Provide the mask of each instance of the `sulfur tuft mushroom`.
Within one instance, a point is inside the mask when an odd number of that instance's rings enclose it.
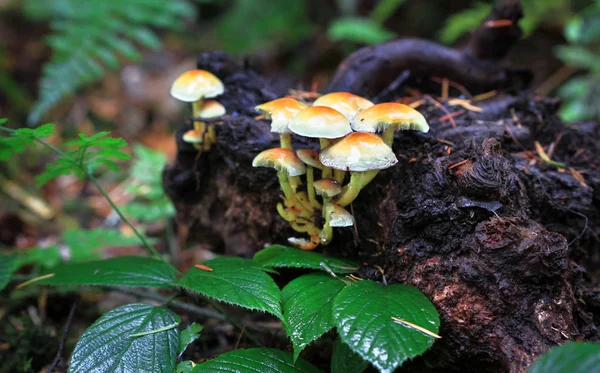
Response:
[[[278,148],[266,150],[258,154],[254,159],[252,165],[254,167],[270,167],[276,169],[279,180],[280,186],[287,200],[293,207],[298,203],[296,199],[293,191],[289,184],[288,177],[299,176],[305,174],[306,170],[305,164],[297,156],[294,152],[288,149]]]
[[[301,149],[296,151],[296,153],[301,160],[306,164],[306,173],[307,189],[308,197],[309,201],[313,207],[317,208],[321,207],[319,203],[315,197],[315,191],[313,187],[314,179],[314,168],[322,170],[323,166],[319,159],[319,156],[317,152],[311,149]]]
[[[374,105],[372,102],[367,99],[348,92],[333,92],[322,96],[315,100],[313,104],[315,106],[324,106],[332,108],[340,112],[350,121],[354,118],[357,113]]]
[[[337,143],[326,149],[320,154],[320,159],[324,166],[330,167],[334,169],[349,171],[351,175],[348,185],[344,187],[342,192],[334,202],[343,207],[351,203],[358,195],[361,189],[368,184],[363,182],[365,179],[369,181],[382,169],[388,168],[397,163],[397,159],[390,147],[386,145],[380,137],[374,134],[365,132],[354,132],[345,137]]]
[[[429,132],[429,127],[427,121],[421,113],[409,106],[397,103],[382,103],[373,106],[359,113],[352,121],[352,127],[355,131],[375,133],[376,132],[383,132],[382,136],[385,144],[391,146],[395,130],[416,130],[422,132]]]
[[[337,204],[333,203],[327,203],[324,207],[325,222],[322,230],[319,235],[322,244],[326,245],[330,243],[333,237],[333,227],[343,227],[352,226],[354,223],[354,217],[346,210],[342,207]]]
[[[272,120],[271,125],[271,132],[278,133],[280,134],[280,143],[282,148],[288,149],[292,150],[291,137],[291,131],[288,127],[289,121],[298,113],[309,106],[290,97],[284,97],[256,106],[255,109],[263,113],[264,117]]]
[[[178,77],[172,85],[170,93],[175,98],[185,102],[193,102],[193,116],[196,117],[202,108],[205,98],[212,98],[223,94],[224,90],[223,82],[213,74],[204,70],[197,69],[185,72]]]

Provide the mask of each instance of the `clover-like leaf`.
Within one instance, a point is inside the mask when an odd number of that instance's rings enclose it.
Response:
[[[179,320],[178,316],[167,309],[142,303],[134,303],[119,307],[106,313],[85,331],[75,347],[68,372],[75,373],[151,372],[173,372],[176,366],[177,350],[179,343],[179,331],[176,327]]]
[[[600,343],[586,343],[572,342],[552,349],[546,353],[536,362],[532,366],[529,370],[529,373],[588,373],[600,371]]]
[[[201,268],[193,268],[184,274],[183,278],[179,282],[180,286],[218,300],[224,302],[250,309],[268,312],[282,319],[280,303],[280,291],[276,283],[251,260],[234,257],[221,257],[203,263]]]
[[[333,300],[344,287],[345,283],[326,274],[320,273],[313,273],[296,278],[283,288],[281,293],[284,316],[286,322],[284,327],[294,346],[294,358],[296,358],[305,347],[335,326],[332,314]]]
[[[304,268],[309,269],[324,270],[323,264],[333,272],[339,274],[343,274],[355,272],[358,268],[358,263],[352,261],[328,257],[323,254],[280,245],[273,245],[257,252],[254,257],[254,261],[264,268]]]
[[[221,355],[216,358],[197,365],[192,369],[191,373],[220,373],[225,372],[248,373],[316,373],[321,372],[315,367],[306,361],[299,359],[294,362],[293,356],[289,353],[281,350],[262,348],[252,348],[254,349],[239,350],[228,352]]]
[[[54,285],[102,285],[123,286],[142,287],[140,286],[165,288],[175,285],[175,269],[167,263],[153,258],[134,256],[123,256],[108,259],[79,263],[67,263],[61,264],[51,269],[52,276],[36,282],[37,284]]]
[[[357,354],[346,344],[338,338],[335,343],[332,354],[331,365],[331,373],[361,373],[370,365]]]
[[[439,324],[439,316],[431,302],[416,288],[405,285],[396,285],[385,286],[369,280],[362,280],[345,287],[335,299],[333,307],[333,313],[339,337],[364,359],[370,362],[382,372],[391,372],[406,360],[418,356],[428,349],[434,342],[434,335],[438,332]]]

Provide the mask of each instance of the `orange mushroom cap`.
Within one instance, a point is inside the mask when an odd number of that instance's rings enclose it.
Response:
[[[290,176],[299,176],[306,173],[305,165],[292,150],[281,148],[275,148],[266,150],[258,154],[254,159],[252,165],[254,167],[271,167]]]
[[[211,98],[220,95],[224,92],[224,87],[220,79],[213,74],[207,71],[198,69],[185,72],[178,77],[172,85],[170,93],[175,98],[185,102],[194,102],[199,100],[202,98]]]
[[[352,131],[348,120],[343,114],[336,110],[325,106],[312,106],[301,111],[293,117],[289,124],[289,129],[293,132],[299,135],[314,138],[323,138],[330,139],[342,137],[346,135]]]
[[[397,163],[397,159],[390,147],[386,145],[380,137],[374,134],[363,132],[354,132],[345,137],[341,140],[326,149],[321,153],[320,158],[321,162],[326,166],[336,169],[350,171],[364,171],[388,168]]]
[[[194,129],[191,129],[186,132],[182,137],[183,141],[187,143],[195,144],[203,142],[203,138],[202,134],[198,131]]]
[[[202,107],[198,113],[199,118],[207,119],[214,118],[222,116],[226,114],[226,110],[224,106],[215,100],[208,100],[203,103]]]
[[[315,181],[313,185],[317,194],[329,198],[333,197],[341,193],[342,189],[341,185],[337,181],[332,179],[327,178]]]
[[[255,109],[263,113],[267,119],[272,119],[271,127],[271,131],[277,133],[290,133],[288,126],[289,121],[298,113],[309,106],[290,97],[284,97],[256,106]]]
[[[367,99],[348,92],[334,92],[322,96],[312,103],[315,106],[324,106],[332,108],[338,111],[347,117],[348,120],[352,120],[357,113],[374,105],[372,102]]]
[[[392,128],[396,130],[415,130],[425,132],[429,132],[429,126],[426,120],[422,114],[409,106],[398,103],[383,103],[372,106],[355,116],[352,122],[352,127],[355,131],[364,132],[378,132],[387,129]]]
[[[301,160],[307,165],[311,166],[318,169],[322,169],[324,167],[323,166],[319,159],[319,155],[315,150],[311,149],[300,149],[296,151],[296,153]]]

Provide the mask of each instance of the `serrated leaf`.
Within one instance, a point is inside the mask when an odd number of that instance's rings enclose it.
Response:
[[[528,373],[591,373],[600,371],[600,343],[586,343],[572,342],[552,349],[546,353],[529,369]]]
[[[234,257],[221,257],[202,263],[207,267],[212,269],[212,271],[194,268],[188,271],[179,282],[180,286],[218,300],[224,302],[250,309],[268,312],[282,319],[280,304],[280,290],[271,277],[265,273],[251,260]]]
[[[124,256],[101,260],[79,263],[66,263],[58,265],[49,271],[55,275],[35,283],[46,285],[105,285],[139,287],[156,287],[167,288],[173,286],[175,281],[175,269],[165,262],[151,258],[135,256]]]
[[[312,342],[335,326],[332,313],[333,301],[340,291],[345,287],[345,283],[326,274],[320,273],[313,273],[296,278],[283,288],[281,292],[283,312],[285,321],[284,327],[294,346],[294,358],[296,359],[302,350]]]
[[[315,367],[306,361],[299,359],[294,362],[293,357],[290,353],[281,350],[262,348],[255,348],[251,349],[231,351],[223,354],[216,358],[197,365],[192,371],[192,373],[220,373],[225,372],[248,373],[316,373],[321,372]]]
[[[362,373],[366,369],[369,364],[368,362],[364,360],[357,354],[346,344],[342,342],[340,338],[338,338],[335,343],[332,355],[331,366],[331,373]]]
[[[392,316],[418,326],[434,333],[438,333],[439,323],[439,316],[433,305],[418,289],[405,285],[393,285],[385,286],[369,280],[362,280],[346,286],[334,300],[333,313],[339,337],[364,359],[371,363],[382,372],[392,372],[406,360],[418,356],[427,350],[434,343],[434,338],[414,328],[393,321]]]
[[[190,344],[200,337],[200,333],[203,329],[202,325],[196,323],[192,323],[185,329],[181,332],[180,339],[179,347],[177,352],[180,356]]]
[[[329,26],[327,33],[330,40],[335,41],[342,41],[342,40],[366,44],[378,44],[393,38],[396,34],[386,29],[379,24],[369,19],[357,17],[342,17],[334,20]]]
[[[301,250],[296,248],[279,245],[273,245],[257,252],[254,257],[255,262],[264,268],[303,268],[308,269],[325,270],[321,263],[325,264],[331,271],[337,274],[345,274],[355,272],[358,268],[358,263],[352,261],[328,257],[320,253]]]
[[[137,372],[154,373],[172,372],[176,369],[177,348],[179,344],[179,331],[176,327],[161,331],[156,331],[162,328],[167,328],[179,322],[179,317],[169,310],[142,303],[134,303],[119,307],[106,313],[84,332],[74,349],[68,373],[90,373]],[[139,333],[150,333],[139,337],[130,336]]]
[[[9,282],[14,272],[17,268],[18,262],[18,257],[15,255],[0,255],[0,291],[4,289]]]

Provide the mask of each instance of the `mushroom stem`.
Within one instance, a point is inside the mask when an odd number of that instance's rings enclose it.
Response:
[[[296,206],[301,209],[306,213],[302,215],[310,216],[312,215],[313,207],[309,200],[308,196],[303,192],[298,192],[300,193],[296,193],[296,197],[299,202],[299,206]]]
[[[276,207],[279,214],[283,219],[289,222],[293,221],[296,217],[292,214],[288,212],[286,212],[282,204],[280,203],[278,203]]]
[[[363,186],[364,176],[365,172],[360,172],[356,171],[354,172],[350,172],[350,182],[343,189],[340,195],[336,200],[335,203],[343,207],[351,203],[358,195]]]
[[[329,205],[327,204],[328,205],[324,205],[323,210],[325,218],[325,222],[323,228],[319,234],[319,236],[321,240],[321,244],[326,245],[328,245],[331,241],[333,237],[333,229],[330,225],[331,210],[330,212]]]
[[[326,178],[331,178],[332,174],[332,169],[328,167],[323,167],[322,172],[321,178],[325,179]],[[330,142],[328,139],[324,138],[319,138],[319,139],[321,150],[323,150],[330,146]]]
[[[206,127],[206,122],[199,120],[193,120],[193,122],[194,130],[195,130],[199,133],[203,140],[203,142],[205,141]]]
[[[296,193],[298,186],[301,182],[300,178],[297,176],[288,176],[288,180],[291,188],[294,193]]]
[[[314,170],[312,166],[307,166],[306,171],[307,187],[307,191],[310,204],[315,208],[319,209],[321,206],[319,202],[316,199],[314,187]]]
[[[387,128],[383,130],[382,134],[382,138],[385,144],[389,146],[391,149],[394,137],[394,128]]]
[[[290,221],[290,226],[296,231],[302,233],[308,233],[312,235],[316,232],[318,232],[318,230],[314,225],[313,223],[307,223],[303,225],[299,225],[297,221],[292,221],[291,223]]]
[[[284,194],[286,199],[289,201],[292,206],[298,205],[297,204],[297,200],[288,180],[288,175],[283,172],[277,172],[278,180],[279,178],[280,187]]]
[[[280,143],[281,147],[286,149],[293,150],[291,138],[291,134],[289,133],[280,133]]]
[[[381,170],[372,170],[364,172],[363,181],[361,189],[368,185],[380,171]]]
[[[334,169],[333,171],[334,179],[340,184],[342,184],[344,180],[345,176],[345,171],[343,170]]]
[[[201,110],[204,104],[204,98],[200,98],[200,99],[192,103],[192,114],[194,118],[198,117]]]

